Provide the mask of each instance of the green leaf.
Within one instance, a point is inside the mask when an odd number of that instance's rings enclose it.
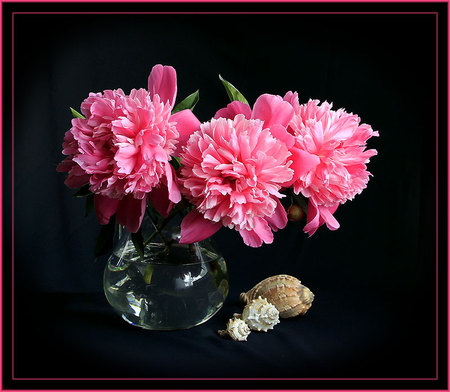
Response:
[[[70,108],[70,109],[74,118],[78,118],[85,119],[85,117],[81,114],[71,107]]]
[[[172,158],[170,162],[174,169],[177,170],[181,167],[181,158],[179,157],[172,156]]]
[[[224,86],[230,100],[233,101],[239,101],[248,104],[248,102],[244,96],[230,83],[221,77],[219,73],[219,78],[222,82]]]
[[[92,193],[89,189],[90,185],[88,184],[87,184],[82,187],[75,193],[74,194],[75,197],[79,197],[80,198],[85,197],[91,195],[92,195]]]
[[[178,157],[173,156],[173,157],[180,166],[181,166],[181,159],[182,158]]]
[[[154,265],[150,264],[146,267],[144,274],[144,281],[148,286],[151,282],[151,280],[154,268]]]
[[[144,260],[144,242],[141,230],[140,228],[136,233],[131,233],[131,238],[137,252],[142,260]]]
[[[85,217],[87,217],[93,209],[94,207],[94,194],[91,193],[91,194],[86,197],[85,206]]]
[[[192,111],[199,100],[199,90],[198,90],[187,97],[182,101],[176,105],[172,111],[172,115],[173,114],[186,109],[190,109]]]
[[[95,257],[101,256],[107,253],[113,247],[113,243],[115,231],[115,218],[111,216],[110,221],[107,225],[103,225],[100,230],[95,246],[94,253]]]

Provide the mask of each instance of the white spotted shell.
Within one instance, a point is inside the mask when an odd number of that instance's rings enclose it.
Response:
[[[267,301],[267,299],[259,297],[253,300],[245,306],[241,318],[247,323],[251,330],[263,331],[266,332],[280,322],[279,317],[279,313],[275,306]]]
[[[238,341],[247,341],[247,338],[250,333],[251,332],[249,327],[244,320],[241,319],[236,317],[234,317],[228,321],[227,325],[226,332],[233,340]]]
[[[305,314],[312,304],[315,295],[295,277],[287,275],[277,275],[265,279],[256,285],[246,293],[241,293],[240,298],[244,303],[248,303],[254,299],[260,297],[265,298],[276,307],[279,312],[280,318],[287,318]]]

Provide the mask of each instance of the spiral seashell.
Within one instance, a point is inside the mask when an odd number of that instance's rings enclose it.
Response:
[[[241,293],[240,298],[242,302],[247,303],[259,297],[265,298],[277,308],[280,318],[287,318],[305,314],[312,304],[314,298],[314,294],[296,278],[292,276],[283,274],[270,277],[263,280],[246,293]]]
[[[253,300],[245,306],[242,315],[242,320],[246,322],[252,331],[253,330],[262,331],[266,332],[280,322],[279,317],[279,313],[275,306],[268,302],[266,298],[259,297]]]
[[[233,340],[238,341],[247,341],[247,338],[251,331],[248,325],[241,319],[237,317],[233,317],[228,321],[226,330],[221,330],[217,332],[222,336],[226,336],[226,335],[230,336]]]

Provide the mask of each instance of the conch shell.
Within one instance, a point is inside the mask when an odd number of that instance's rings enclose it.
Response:
[[[247,338],[251,331],[249,327],[244,320],[237,317],[233,317],[228,321],[226,330],[218,330],[219,335],[224,336],[230,336],[233,340],[238,341],[247,341]]]
[[[272,303],[279,312],[280,318],[287,318],[305,314],[310,307],[314,298],[314,294],[295,277],[288,275],[277,275],[265,279],[256,285],[246,293],[241,293],[240,298],[242,302],[247,303],[258,297],[266,298],[268,302]]]
[[[279,313],[275,306],[267,301],[267,299],[260,297],[253,300],[245,306],[243,312],[241,316],[242,320],[246,322],[252,331],[253,330],[262,331],[266,332],[280,322],[279,317]]]

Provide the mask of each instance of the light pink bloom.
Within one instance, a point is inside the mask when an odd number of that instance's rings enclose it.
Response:
[[[69,156],[57,167],[59,171],[68,172],[67,186],[76,188],[89,182],[89,188],[95,195],[95,207],[100,224],[105,224],[109,222],[110,217],[116,213],[118,222],[126,226],[129,231],[136,232],[139,228],[145,211],[146,199],[153,192],[162,193],[166,192],[170,201],[176,203],[180,201],[181,197],[173,168],[169,162],[172,155],[178,155],[182,146],[193,131],[199,128],[200,123],[190,110],[183,110],[171,116],[177,92],[176,73],[172,67],[157,65],[151,71],[148,82],[148,92],[144,89],[132,90],[128,96],[121,90],[107,90],[102,93],[91,93],[81,106],[81,112],[87,119],[76,118],[72,120],[72,128],[66,133],[62,153]],[[156,208],[164,211],[170,208],[165,201],[158,197],[150,197]]]
[[[288,131],[294,136],[295,141],[290,150],[293,155],[293,168],[295,173],[291,183],[296,194],[301,193],[309,199],[307,222],[304,231],[312,235],[321,224],[326,223],[331,230],[336,229],[340,226],[332,215],[339,204],[351,200],[365,188],[371,174],[366,169],[366,165],[372,156],[377,154],[376,149],[365,150],[367,140],[373,136],[378,136],[378,132],[374,132],[368,124],[360,124],[360,118],[356,115],[347,113],[344,109],[332,110],[332,105],[326,102],[319,105],[319,100],[309,100],[308,104],[299,105],[297,93],[288,92],[284,98],[293,106],[295,114],[289,125]]]
[[[278,199],[284,196],[279,192],[283,183],[292,179],[293,172],[289,167],[291,163],[288,148],[272,132],[277,133],[286,132],[284,127],[292,117],[292,108],[279,97],[265,95],[258,99],[252,112],[248,106],[239,102],[234,102],[218,112],[215,119],[201,125],[201,129],[191,136],[181,156],[182,168],[180,178],[183,194],[197,207],[182,220],[181,243],[189,243],[199,241],[212,235],[223,225],[237,230],[247,245],[254,247],[261,246],[263,242],[272,244],[274,231],[285,227],[287,222],[286,212]]]

